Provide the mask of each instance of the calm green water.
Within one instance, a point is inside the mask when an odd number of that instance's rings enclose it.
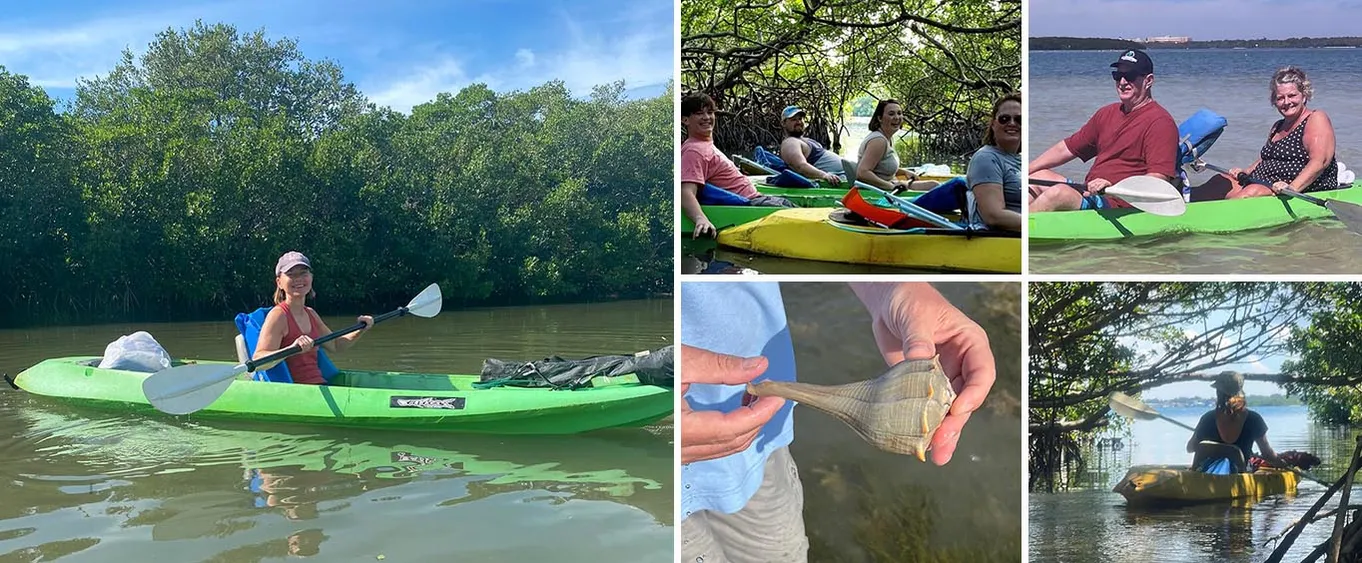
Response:
[[[1022,492],[1020,390],[1020,284],[1011,283],[939,283],[934,286],[987,331],[998,368],[997,381],[986,401],[965,426],[956,454],[945,467],[919,462],[916,458],[884,452],[862,441],[844,423],[813,409],[797,407],[794,413],[796,438],[790,448],[805,491],[805,523],[810,542],[810,561],[839,562],[932,561],[939,562],[1020,561],[1021,553]],[[865,308],[844,283],[781,283],[781,287],[794,348],[799,381],[826,384],[844,384],[876,377],[887,369],[875,343]]]
[[[1121,438],[1121,447],[1091,450],[1088,474],[1082,475],[1083,489],[1060,493],[1034,493],[1029,496],[1029,553],[1032,561],[1069,563],[1108,562],[1211,562],[1254,563],[1266,560],[1276,546],[1274,539],[1303,516],[1325,491],[1325,487],[1306,480],[1294,495],[1279,495],[1248,503],[1220,503],[1173,509],[1139,509],[1127,507],[1124,498],[1110,490],[1133,464],[1190,464],[1185,448],[1189,432],[1168,422],[1144,421],[1133,424],[1130,436],[1113,432],[1112,436]],[[1328,481],[1336,480],[1346,470],[1357,432],[1316,426],[1309,420],[1305,407],[1252,407],[1263,416],[1269,427],[1268,440],[1276,451],[1300,450],[1316,454],[1324,463],[1311,472]],[[1301,561],[1317,544],[1331,536],[1333,518],[1306,527],[1283,561]],[[1204,411],[1196,408],[1169,408],[1161,413],[1193,426]],[[1336,495],[1324,510],[1337,505]]]
[[[253,562],[302,556],[321,561],[671,561],[673,540],[673,433],[670,419],[650,428],[611,430],[573,436],[519,437],[344,429],[190,420],[153,414],[131,415],[83,408],[5,388],[0,399],[0,563],[44,561],[172,561]],[[341,367],[477,373],[484,358],[533,360],[555,354],[572,357],[660,348],[673,342],[671,299],[581,305],[448,310],[433,319],[404,318],[381,324],[335,362]],[[0,332],[0,371],[13,374],[46,357],[101,353],[107,342],[135,330],[148,330],[173,356],[231,360],[233,324],[181,323],[50,328]],[[351,325],[354,316],[326,316],[331,327]]]

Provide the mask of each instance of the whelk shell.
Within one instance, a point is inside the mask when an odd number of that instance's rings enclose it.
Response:
[[[875,379],[842,385],[828,386],[796,382],[765,381],[747,385],[747,393],[756,396],[778,396],[812,407],[837,418],[852,428],[867,442],[885,451],[914,456],[923,461],[934,433],[948,412],[956,395],[937,358],[929,360],[903,361]]]

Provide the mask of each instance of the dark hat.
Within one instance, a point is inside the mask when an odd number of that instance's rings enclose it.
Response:
[[[1152,74],[1154,70],[1153,62],[1145,52],[1141,50],[1128,50],[1121,54],[1117,61],[1109,65],[1121,72],[1126,73],[1134,72],[1141,75]]]
[[[1237,396],[1243,393],[1244,378],[1243,375],[1232,371],[1225,371],[1218,375],[1212,385],[1218,392],[1227,396]]]

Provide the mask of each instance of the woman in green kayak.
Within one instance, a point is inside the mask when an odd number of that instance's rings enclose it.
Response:
[[[1336,189],[1338,185],[1338,167],[1335,156],[1335,136],[1330,118],[1322,110],[1306,108],[1313,95],[1313,88],[1304,71],[1292,65],[1276,71],[1271,80],[1269,101],[1283,117],[1272,126],[1267,140],[1260,151],[1260,158],[1246,169],[1232,168],[1228,174],[1218,176],[1206,184],[1228,182],[1227,199],[1268,196],[1274,195],[1286,188],[1300,193]],[[1245,186],[1238,181],[1241,172],[1245,172],[1256,181]],[[1255,182],[1270,182],[1269,186]]]
[[[1192,469],[1207,472],[1223,472],[1236,473],[1248,471],[1247,463],[1252,455],[1252,447],[1256,443],[1264,459],[1278,467],[1286,467],[1269,444],[1266,435],[1268,428],[1261,415],[1247,408],[1243,392],[1243,375],[1233,372],[1224,372],[1218,376],[1213,385],[1217,392],[1216,407],[1201,417],[1192,436],[1187,444],[1187,451],[1194,454]],[[1227,465],[1228,471],[1214,467]]]
[[[261,328],[253,359],[261,358],[290,345],[297,345],[302,351],[283,360],[294,383],[325,384],[314,345],[314,340],[332,331],[312,308],[306,306],[306,300],[315,297],[310,259],[298,252],[290,250],[278,259],[275,270],[276,289],[274,296],[275,307],[269,311]],[[360,330],[324,343],[322,348],[332,354],[349,349],[374,322],[371,316],[365,315],[357,318],[367,326]],[[257,368],[265,370],[278,364],[274,362]]]

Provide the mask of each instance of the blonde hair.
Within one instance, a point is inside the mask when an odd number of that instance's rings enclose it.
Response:
[[[1298,89],[1303,95],[1306,102],[1312,99],[1313,95],[1313,89],[1310,81],[1303,70],[1293,65],[1282,68],[1275,72],[1270,83],[1269,96],[1270,103],[1275,104],[1278,85],[1295,84]]]
[[[1230,396],[1223,393],[1217,393],[1217,404],[1216,409],[1227,414],[1235,414],[1245,409],[1246,403],[1244,396],[1241,394]]]

